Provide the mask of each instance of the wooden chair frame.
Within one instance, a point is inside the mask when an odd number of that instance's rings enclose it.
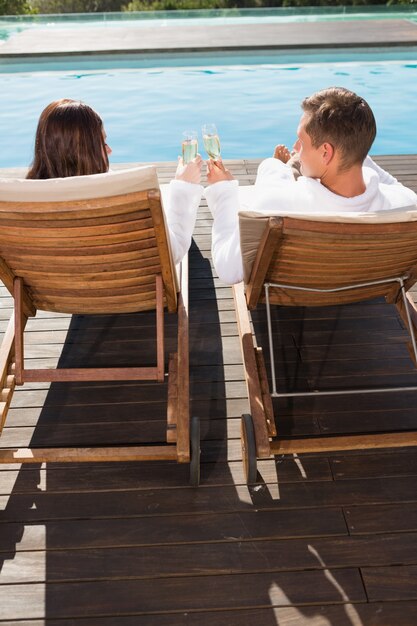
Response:
[[[159,188],[109,198],[102,198],[80,202],[39,203],[34,209],[33,204],[28,206],[51,225],[52,217],[45,218],[41,211],[62,213],[67,221],[75,205],[75,222],[85,208],[90,237],[91,224],[102,208],[104,214],[111,214],[109,207],[114,203],[119,212],[134,216],[132,224],[141,223],[135,212],[141,210],[140,218],[147,228],[145,243],[149,249],[150,223],[155,230],[155,244],[162,271],[154,275],[156,323],[156,365],[148,367],[26,369],[24,358],[24,331],[28,318],[35,315],[38,307],[37,299],[44,298],[38,281],[32,292],[30,276],[26,285],[25,276],[13,268],[13,253],[9,253],[10,241],[6,241],[4,254],[0,255],[0,277],[14,297],[14,313],[9,322],[0,350],[0,434],[3,429],[15,386],[30,382],[111,381],[143,380],[164,382],[166,376],[164,360],[164,306],[168,305],[168,310],[178,312],[177,351],[169,356],[168,381],[166,444],[64,448],[44,448],[0,449],[0,463],[11,463],[174,460],[182,463],[191,463],[191,483],[197,486],[199,479],[199,424],[196,417],[190,423],[189,408],[189,355],[188,256],[179,265],[179,294],[175,285],[175,273],[166,232]],[[9,220],[12,225],[9,238],[14,241],[16,219],[24,220],[21,203],[0,202],[0,220]],[[122,311],[134,311],[134,287],[122,290]],[[127,217],[123,216],[121,231],[128,232],[126,249],[130,250],[133,226],[126,228]],[[105,313],[112,313],[111,296],[105,295]],[[74,313],[85,312],[74,295]],[[50,311],[59,311],[60,304],[51,303]],[[113,217],[107,230],[113,238]],[[122,260],[121,273],[124,266],[132,267],[133,263]],[[71,304],[65,304],[64,313],[71,310]],[[98,297],[97,310],[92,313],[100,313],[100,302]],[[145,209],[150,217],[142,218]],[[103,226],[98,234],[102,238]],[[12,263],[6,261],[8,253]],[[132,306],[128,300],[131,296],[133,300]],[[48,231],[42,230],[44,238]],[[58,231],[54,224],[53,231]]]
[[[164,318],[163,287],[161,275],[156,275],[156,343],[157,363],[155,367],[91,368],[30,369],[24,369],[24,330],[28,318],[23,312],[23,294],[24,288],[23,279],[19,277],[14,278],[14,314],[15,336],[15,361],[14,372],[16,385],[22,385],[26,382],[61,382],[92,381],[155,380],[163,383],[165,377],[164,354]]]
[[[415,331],[417,324],[417,310],[407,291],[417,279],[417,223],[381,224],[328,223],[288,218],[269,218],[248,282],[234,285],[233,291],[250,408],[250,414],[242,416],[242,449],[248,482],[256,482],[256,458],[267,458],[272,454],[326,452],[350,449],[385,448],[417,445],[417,432],[404,432],[282,439],[278,436],[272,401],[272,397],[288,397],[417,391],[417,386],[278,393],[276,388],[271,315],[271,305],[286,306],[320,306],[360,301],[383,295],[387,301],[395,304],[410,333],[414,359],[417,363]],[[249,309],[255,308],[259,301],[266,304],[268,334],[271,363],[272,393],[269,387],[262,349],[257,346]],[[397,245],[399,261],[393,263],[392,271],[375,268],[375,258],[383,258],[380,251]],[[344,274],[335,270],[334,276],[326,277],[326,268],[336,261],[342,249],[349,259],[356,254],[356,258],[345,262]],[[370,242],[373,238],[376,242],[374,251],[367,252],[363,242]],[[311,245],[315,258],[308,264],[308,250]],[[357,280],[366,272],[375,280]],[[290,263],[286,256],[291,252]]]

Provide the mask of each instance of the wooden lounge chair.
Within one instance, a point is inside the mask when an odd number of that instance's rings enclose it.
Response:
[[[167,423],[167,444],[86,448],[50,448],[0,449],[0,463],[38,462],[176,460],[181,463],[190,463],[191,483],[197,486],[199,479],[199,423],[197,418],[189,419],[188,281],[187,258],[181,264],[178,277],[172,259],[156,172],[152,166],[97,175],[44,181],[0,180],[0,278],[13,296],[15,308],[0,349],[0,428],[3,428],[15,385],[21,385],[26,382],[81,381],[164,381],[168,374]],[[115,314],[156,310],[156,326],[155,366],[140,367],[140,361],[136,367],[27,369],[24,360],[24,330],[28,317],[35,315],[37,310],[78,314]],[[178,315],[177,351],[169,357],[169,373],[165,374],[164,333],[164,307]]]
[[[316,397],[320,394],[334,395],[362,393],[383,393],[404,390],[400,387],[373,389],[314,390],[286,393],[277,391],[271,313],[271,306],[307,307],[346,304],[383,296],[388,303],[395,303],[402,318],[410,332],[414,361],[417,357],[414,328],[417,324],[417,313],[413,301],[406,292],[417,280],[417,222],[395,223],[347,223],[298,219],[291,217],[272,217],[248,212],[240,214],[240,233],[245,275],[244,282],[234,286],[234,296],[251,414],[242,415],[242,452],[248,484],[257,481],[257,458],[266,458],[274,454],[308,453],[353,449],[384,448],[417,445],[417,432],[403,432],[293,438],[280,438],[279,416],[274,415],[273,398]],[[256,343],[252,328],[250,309],[254,309],[260,303],[266,304],[270,366],[270,388],[262,350]],[[417,391],[417,387],[406,387],[408,391]]]

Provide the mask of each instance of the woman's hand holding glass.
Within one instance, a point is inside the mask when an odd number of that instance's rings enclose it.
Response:
[[[175,180],[181,180],[185,182],[196,184],[200,184],[201,180],[201,173],[203,161],[200,155],[198,154],[194,159],[185,164],[183,158],[179,157],[178,164],[175,176]]]

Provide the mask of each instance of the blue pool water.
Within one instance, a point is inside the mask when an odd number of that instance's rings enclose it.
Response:
[[[399,50],[396,55],[403,58],[379,57],[385,60],[352,60],[330,53],[331,62],[323,62],[323,52],[314,57],[310,55],[308,64],[302,53],[292,59],[274,55],[251,57],[251,64],[243,57],[194,59],[167,63],[163,59],[126,62],[124,67],[111,67],[112,61],[108,61],[107,68],[93,69],[87,65],[80,69],[51,69],[35,72],[23,67],[8,73],[0,68],[0,134],[1,140],[0,167],[25,166],[31,161],[36,124],[41,111],[50,101],[62,97],[82,99],[98,110],[104,120],[109,143],[113,149],[112,162],[156,161],[173,160],[178,156],[182,130],[199,129],[204,122],[216,122],[220,134],[223,158],[261,158],[270,155],[275,143],[293,144],[302,98],[321,88],[333,85],[344,86],[362,95],[374,109],[379,133],[372,149],[373,154],[404,154],[417,152],[416,108],[417,96],[417,50],[408,49],[404,54]]]

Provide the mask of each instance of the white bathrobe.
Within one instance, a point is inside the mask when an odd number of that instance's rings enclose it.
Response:
[[[161,185],[161,191],[163,204],[170,240],[173,259],[175,264],[180,262],[187,252],[191,244],[192,235],[195,225],[197,212],[204,190],[201,185],[189,183],[179,180],[173,180],[167,185]]]
[[[212,257],[214,265],[220,279],[227,284],[239,283],[243,278],[243,273],[238,220],[238,213],[242,210],[252,210],[263,214],[284,216],[293,214],[302,214],[305,219],[309,213],[332,216],[345,214],[361,216],[365,213],[373,213],[405,207],[416,207],[417,197],[415,193],[401,184],[393,177],[374,163],[368,156],[364,162],[363,173],[366,189],[364,193],[351,198],[340,196],[330,191],[316,179],[302,176],[295,182],[290,168],[277,159],[271,158],[267,159],[260,164],[255,185],[239,188],[237,181],[221,181],[206,188],[205,194],[214,219],[212,233]]]

